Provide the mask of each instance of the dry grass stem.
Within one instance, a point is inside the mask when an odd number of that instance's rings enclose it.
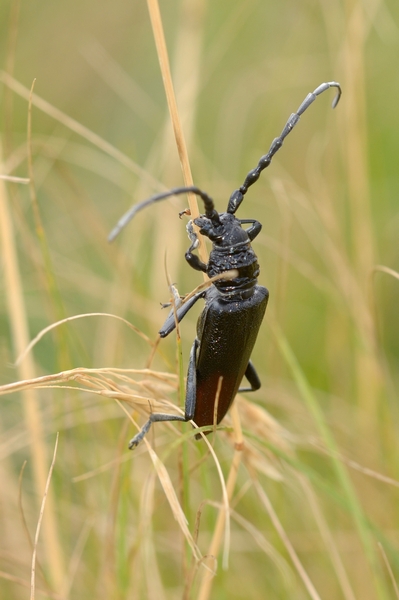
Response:
[[[193,553],[193,555],[197,561],[201,560],[201,554],[188,528],[187,520],[181,507],[169,475],[163,463],[152,448],[147,439],[143,438],[152,462],[173,514],[183,534]],[[128,412],[123,405],[120,405],[125,414],[134,422]]]
[[[225,532],[225,541],[223,557],[223,568],[228,569],[228,553],[230,546],[230,539],[226,536],[230,536],[230,511],[229,506],[236,484],[237,477],[242,455],[243,439],[238,411],[234,403],[230,410],[234,425],[235,443],[235,449],[226,484],[226,498],[224,503],[220,508],[211,543],[206,555],[217,557],[219,553],[222,542],[223,532]],[[207,600],[211,592],[213,580],[209,573],[204,573],[202,578],[197,600]]]
[[[16,246],[16,240],[8,203],[7,191],[3,180],[0,180],[0,227],[5,285],[5,295],[8,315],[15,354],[20,354],[29,343],[28,321]],[[38,399],[34,389],[22,386],[25,418],[27,428],[31,442],[31,447],[35,477],[35,486],[37,491],[44,489],[46,482],[46,448],[43,436],[43,427]],[[52,500],[50,499],[48,504],[43,536],[46,541],[46,554],[51,574],[51,578],[55,585],[60,584],[63,577],[63,561],[60,541],[58,537],[58,529]],[[33,380],[35,369],[33,359],[29,358],[17,369],[21,380]]]
[[[188,294],[184,298],[184,303],[190,299],[194,296],[200,291],[209,287],[213,283],[220,280],[227,279],[227,280],[232,279],[238,276],[238,270],[233,269],[217,275],[216,275],[199,285],[195,288]]]
[[[399,279],[399,272],[393,269],[383,265],[376,265],[372,270],[372,274],[376,273],[377,272],[382,272],[388,274],[397,279]]]
[[[36,558],[39,536],[45,508],[48,493],[51,480],[52,474],[54,468],[58,445],[59,434],[57,433],[53,456],[48,475],[45,489],[41,505],[39,517],[37,525],[35,537],[32,557],[31,580],[31,587],[30,600],[35,600],[36,567]]]
[[[321,599],[313,584],[303,566],[283,527],[279,518],[265,491],[260,484],[257,479],[253,477],[254,486],[262,503],[266,509],[272,522],[298,573],[304,585],[312,600],[321,600]]]
[[[36,80],[34,78],[29,94],[28,112],[27,135],[27,158],[29,178],[29,187],[33,212],[37,232],[40,240],[44,234],[38,203],[35,186],[33,169],[32,148],[32,104],[33,92]]]
[[[326,548],[329,554],[345,600],[357,600],[350,582],[344,565],[335,542],[330,528],[327,523],[315,494],[308,480],[302,474],[291,470],[293,476],[298,479],[309,503],[309,507],[311,512],[314,517]]]
[[[31,588],[31,583],[29,580],[18,577],[0,570],[0,578],[10,582],[15,583],[23,587],[27,588]],[[67,600],[67,598],[59,593],[46,590],[40,588],[36,586],[36,591],[46,597],[52,600]]]
[[[161,191],[165,189],[160,183],[145,170],[114,146],[86,127],[56,108],[36,94],[32,94],[32,104],[49,116],[88,141],[119,162],[129,170],[134,173],[154,189]],[[12,77],[3,71],[0,71],[0,80],[17,94],[28,101],[30,97],[30,91]]]
[[[89,517],[84,524],[77,540],[70,561],[66,579],[61,596],[64,598],[70,598],[72,586],[76,575],[79,571],[82,559],[82,555],[89,535],[93,527],[93,518]]]
[[[340,461],[345,464],[352,469],[366,476],[395,487],[399,487],[399,480],[394,479],[374,470],[364,466],[353,460],[347,457],[341,452],[340,453],[336,452],[335,457]],[[329,450],[319,442],[313,441],[312,444],[314,446],[320,451],[329,456],[333,455],[330,450]]]
[[[177,106],[170,69],[169,60],[163,29],[163,25],[157,0],[147,0],[155,42],[157,50],[169,111],[175,135],[175,139],[182,168],[184,181],[186,186],[193,186],[193,181],[189,163],[187,150]],[[193,218],[199,215],[198,208],[190,204],[190,208]]]
[[[389,561],[384,548],[382,544],[378,541],[378,546],[382,555],[384,562],[385,565],[389,575],[395,594],[396,598],[399,599],[399,588],[393,572],[392,567]]]
[[[267,539],[258,528],[236,511],[231,510],[231,518],[235,521],[245,530],[249,533],[263,553],[269,558],[270,558],[277,567],[284,581],[289,581],[292,585],[293,573],[287,562],[275,548]]]
[[[63,324],[83,318],[94,317],[107,317],[122,321],[124,323],[152,347],[155,344],[146,335],[124,318],[108,313],[86,313],[64,318],[48,326],[39,332],[31,341],[22,353],[16,360],[15,365],[18,366],[25,358],[37,343],[49,332]]]
[[[158,0],[147,0],[155,42],[156,46],[170,115],[174,131],[177,148],[182,169],[185,186],[192,186],[193,182],[186,144],[181,124],[171,76],[168,54],[163,29],[162,21],[159,8]],[[188,198],[191,216],[194,220],[199,214],[198,204],[195,195],[188,193]],[[202,237],[197,231],[200,244],[198,250],[201,260],[206,263],[207,261],[207,252]]]
[[[0,174],[0,179],[4,180],[5,181],[16,183],[25,184],[25,185],[30,183],[30,179],[29,178],[25,178],[14,176]]]

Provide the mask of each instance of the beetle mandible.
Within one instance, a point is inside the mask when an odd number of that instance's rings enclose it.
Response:
[[[205,302],[205,307],[198,320],[197,335],[191,349],[188,368],[184,416],[159,413],[152,413],[142,428],[132,439],[129,444],[130,449],[137,446],[149,430],[152,423],[160,421],[193,421],[199,427],[213,425],[215,408],[217,425],[222,421],[238,392],[256,391],[262,385],[250,358],[267,305],[269,294],[267,289],[257,284],[259,266],[251,243],[261,230],[262,224],[252,219],[237,219],[234,215],[242,202],[249,187],[257,181],[262,171],[268,167],[273,157],[283,144],[284,140],[298,122],[301,116],[320,94],[333,86],[338,90],[332,104],[333,109],[338,104],[341,94],[341,86],[336,82],[328,82],[320,85],[306,97],[295,113],[291,114],[279,137],[274,139],[267,154],[261,157],[257,166],[248,173],[243,184],[231,194],[226,213],[218,213],[210,196],[196,186],[180,187],[155,195],[131,208],[120,220],[109,236],[109,241],[113,240],[138,211],[156,202],[171,196],[190,192],[200,197],[204,204],[205,213],[187,224],[187,231],[191,244],[184,257],[193,269],[204,272],[210,277],[235,269],[239,275],[231,279],[218,279],[204,291],[198,292],[175,310],[178,323],[201,297]],[[208,263],[204,263],[193,252],[198,246],[198,239],[193,227],[193,222],[199,229],[200,233],[210,239],[212,246]],[[169,335],[176,327],[173,309],[159,332],[161,338]],[[248,388],[238,388],[244,375],[250,384]],[[251,225],[245,230],[241,225]]]

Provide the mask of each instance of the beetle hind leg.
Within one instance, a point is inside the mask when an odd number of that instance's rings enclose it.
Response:
[[[188,422],[193,419],[195,410],[196,400],[196,360],[199,343],[198,339],[195,339],[190,354],[189,364],[187,378],[187,385],[185,405],[185,415],[177,415],[161,413],[152,413],[148,420],[137,434],[129,441],[129,449],[135,448],[143,439],[148,432],[153,422],[172,421]]]
[[[186,416],[169,414],[159,413],[153,413],[148,420],[141,429],[130,441],[128,446],[130,450],[131,449],[135,448],[142,440],[148,432],[153,422],[170,421],[178,421],[185,422],[191,419],[186,418]]]
[[[245,372],[245,376],[251,387],[247,388],[240,388],[237,392],[250,392],[258,390],[261,386],[261,382],[254,366],[252,362],[249,361]]]

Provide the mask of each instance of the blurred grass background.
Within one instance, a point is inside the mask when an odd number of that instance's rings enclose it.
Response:
[[[264,385],[239,405],[247,442],[233,500],[229,570],[222,570],[221,555],[210,598],[349,599],[398,598],[393,581],[399,575],[398,442],[399,270],[398,156],[399,152],[399,5],[393,0],[304,1],[300,2],[172,0],[160,4],[175,86],[195,183],[213,196],[218,208],[224,211],[231,191],[238,187],[308,92],[324,81],[339,80],[344,92],[339,106],[332,112],[333,91],[323,94],[307,112],[261,179],[248,193],[238,216],[258,219],[264,226],[254,245],[261,265],[260,283],[270,290],[268,313],[252,357]],[[148,344],[114,319],[96,317],[70,322],[44,337],[18,369],[13,365],[25,341],[59,318],[87,312],[105,312],[123,316],[153,340],[165,317],[158,304],[169,299],[164,262],[182,294],[202,281],[183,261],[188,241],[177,213],[185,207],[183,197],[142,212],[112,246],[106,235],[129,206],[155,192],[183,184],[146,4],[141,1],[30,3],[6,0],[0,4],[1,100],[1,174],[28,177],[27,145],[28,95],[14,81],[29,89],[36,78],[35,93],[63,115],[32,106],[32,147],[35,188],[44,238],[36,219],[28,186],[0,180],[2,252],[0,320],[0,384],[80,367],[145,368],[150,351]],[[38,548],[37,598],[199,598],[204,567],[193,576],[193,564],[144,446],[129,454],[125,447],[134,430],[114,401],[66,388],[2,395],[0,430],[0,598],[27,598],[32,552],[25,529],[33,539],[57,430],[61,436]],[[205,555],[214,529],[221,489],[215,466],[202,443],[188,441],[189,473],[183,471],[177,426],[159,424],[150,437],[164,461],[184,507],[193,536],[197,511],[201,510],[198,546]],[[153,368],[175,373],[176,342],[172,334],[155,358]],[[234,447],[228,431],[219,432],[212,441],[226,476]],[[200,306],[190,312],[180,327],[186,364]],[[91,142],[67,125],[66,114],[113,147]],[[286,544],[273,517],[277,517],[293,548]],[[292,551],[313,584],[307,587]]]

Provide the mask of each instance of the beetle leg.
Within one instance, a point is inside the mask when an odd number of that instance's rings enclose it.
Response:
[[[185,416],[179,415],[168,414],[160,413],[153,413],[148,420],[144,425],[140,431],[130,440],[129,445],[129,449],[136,447],[142,440],[148,432],[153,422],[170,421],[180,421],[185,422],[188,420]]]
[[[250,388],[240,388],[237,392],[249,392],[258,390],[261,386],[261,383],[259,377],[253,364],[251,361],[249,361],[245,372],[245,376],[251,386]]]
[[[199,344],[198,339],[195,339],[191,350],[190,355],[187,379],[187,387],[185,405],[185,415],[177,415],[161,413],[152,413],[148,420],[137,434],[129,441],[129,449],[136,447],[142,440],[148,432],[152,424],[156,422],[176,421],[185,422],[190,421],[194,416],[196,400],[196,365],[197,351]]]
[[[197,382],[196,378],[197,356],[197,352],[199,345],[199,340],[196,338],[193,343],[190,353],[188,370],[187,377],[186,391],[185,410],[185,415],[187,420],[193,419],[195,411],[196,404]]]
[[[199,271],[206,272],[208,266],[200,260],[199,257],[191,253],[199,246],[199,241],[197,236],[193,228],[193,223],[191,219],[187,224],[186,228],[188,236],[191,242],[191,245],[185,254],[185,258],[189,265],[194,269]]]
[[[247,224],[251,223],[253,225],[248,229],[246,231],[251,242],[253,241],[255,237],[259,234],[262,228],[262,224],[259,221],[251,219],[245,219],[243,220],[239,220],[241,224]]]
[[[205,291],[201,291],[196,294],[186,302],[184,302],[177,308],[176,313],[178,323],[179,323],[196,302],[199,298],[204,298],[206,294],[206,289]],[[159,333],[162,338],[166,337],[170,333],[175,329],[176,325],[175,315],[173,310],[171,310],[164,324],[160,330]]]

